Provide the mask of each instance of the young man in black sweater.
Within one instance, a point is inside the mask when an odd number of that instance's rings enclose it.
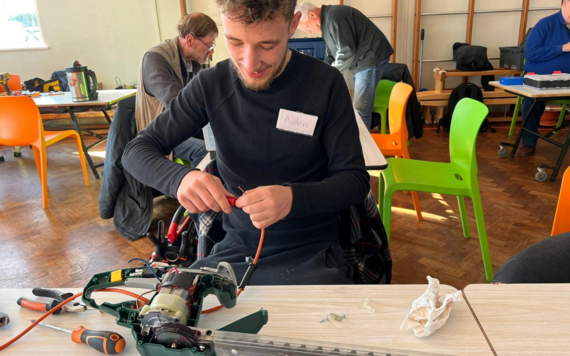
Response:
[[[192,213],[214,210],[224,212],[223,227],[227,234],[223,241],[216,245],[210,256],[194,265],[215,267],[220,260],[231,263],[239,278],[246,270],[245,256],[254,256],[260,239],[260,229],[266,228],[265,243],[251,284],[338,284],[350,282],[352,272],[343,259],[336,235],[338,212],[364,200],[369,190],[369,176],[365,168],[356,120],[347,87],[340,73],[323,62],[287,49],[288,40],[295,33],[301,13],[294,14],[296,0],[277,0],[270,2],[259,0],[218,0],[230,59],[221,62],[213,68],[199,73],[172,102],[170,108],[156,119],[129,144],[123,157],[124,167],[140,181],[178,199]],[[194,134],[209,122],[216,138],[218,169],[223,182],[209,174],[170,162],[165,156],[178,144]],[[233,210],[229,204],[227,197],[240,196]],[[241,195],[240,187],[247,191]]]

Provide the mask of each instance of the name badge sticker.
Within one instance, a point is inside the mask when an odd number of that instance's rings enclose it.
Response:
[[[290,110],[280,109],[277,124],[277,129],[309,136],[313,136],[316,125],[318,120],[318,116],[308,115],[303,113],[291,111]]]

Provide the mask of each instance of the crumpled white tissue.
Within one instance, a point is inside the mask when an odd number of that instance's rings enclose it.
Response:
[[[461,291],[441,296],[439,294],[440,287],[439,280],[428,276],[428,287],[425,292],[412,303],[412,307],[406,318],[401,325],[401,330],[412,329],[416,337],[426,337],[432,334],[446,323],[449,317],[451,310],[454,303],[462,300]]]

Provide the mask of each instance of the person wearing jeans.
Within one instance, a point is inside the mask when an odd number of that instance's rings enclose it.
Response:
[[[367,127],[370,131],[372,122],[372,112],[376,88],[388,64],[389,58],[395,52],[383,33],[369,18],[356,9],[349,6],[339,5],[317,7],[309,2],[303,2],[297,5],[296,10],[302,13],[298,29],[302,30],[310,34],[315,33],[321,33],[326,45],[327,55],[324,61],[342,72],[349,70],[354,76],[354,85],[353,104]]]
[[[561,11],[540,20],[530,34],[526,45],[525,54],[526,58],[525,67],[525,72],[539,74],[551,74],[556,71],[560,71],[563,73],[570,73],[570,0],[561,0]],[[537,134],[541,116],[544,112],[545,106],[544,102],[537,102],[529,116],[526,128]],[[534,155],[538,137],[526,132],[523,135],[523,146],[519,152],[519,157],[526,157]],[[523,118],[528,114],[533,101],[529,99],[523,100],[523,107],[522,112]]]
[[[375,91],[390,60],[385,60],[377,64],[354,75],[354,93],[353,102],[355,108],[369,130],[372,128],[372,111],[374,106],[375,96]]]

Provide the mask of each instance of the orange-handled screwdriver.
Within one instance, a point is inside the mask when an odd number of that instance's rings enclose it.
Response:
[[[118,354],[122,352],[126,346],[126,342],[122,336],[117,333],[110,331],[96,331],[87,329],[82,326],[80,326],[73,331],[53,325],[41,322],[38,324],[71,334],[72,341],[76,343],[83,343],[88,345],[100,352],[107,354]],[[30,321],[34,323],[35,319]]]

